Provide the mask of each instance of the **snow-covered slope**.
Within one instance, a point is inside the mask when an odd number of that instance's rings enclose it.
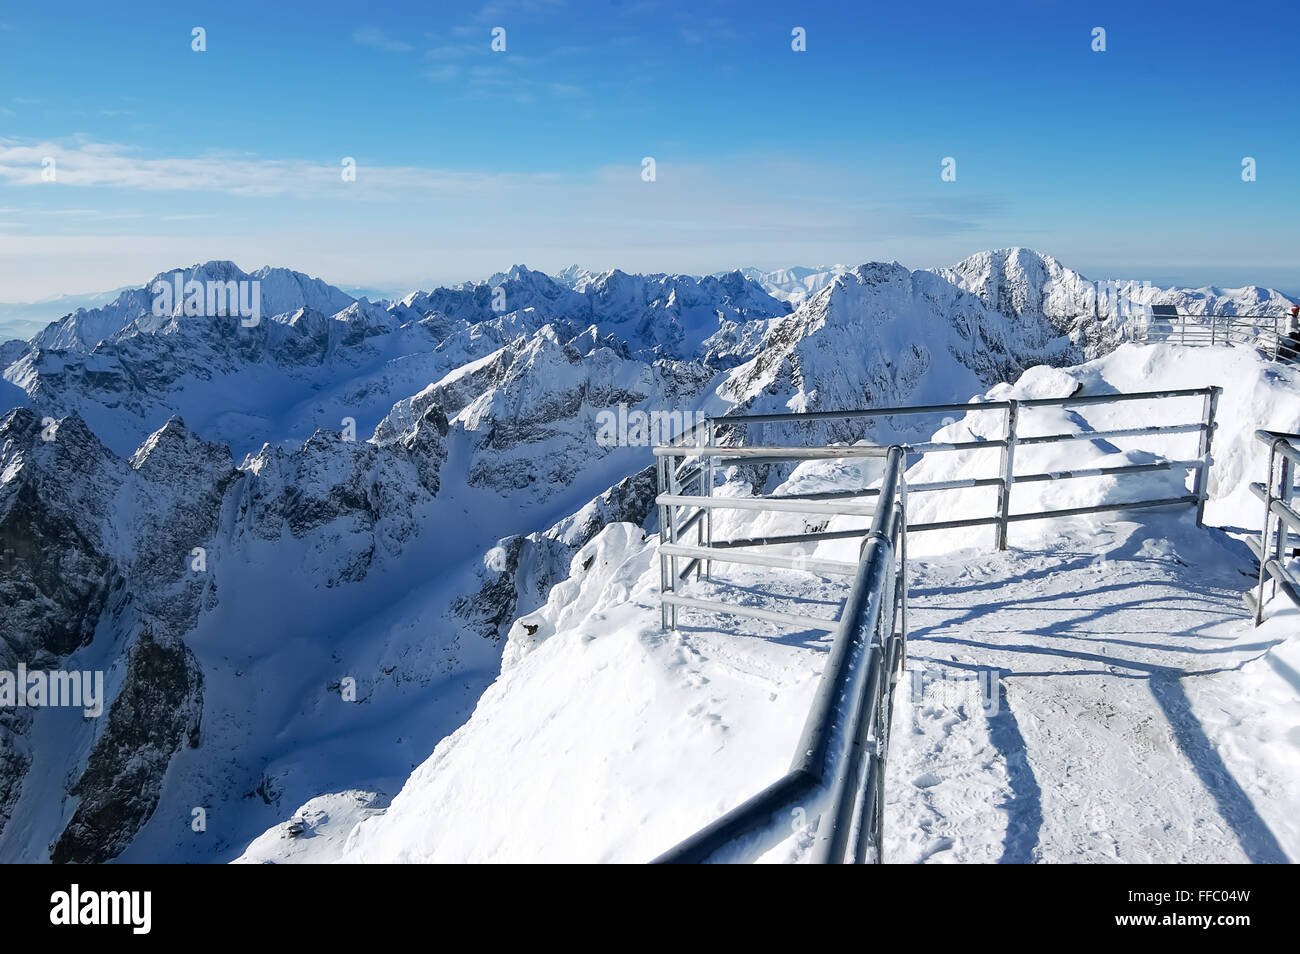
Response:
[[[781,410],[798,411],[937,402],[963,398],[1040,362],[1065,363],[1074,354],[1068,341],[1043,324],[1022,324],[989,308],[981,299],[928,272],[912,272],[900,265],[872,263],[843,274],[792,314],[771,326],[758,355],[732,372],[719,392],[737,406],[757,412]]]
[[[93,309],[109,304],[129,289],[119,288],[111,291],[72,295],[60,295],[32,302],[0,302],[0,341],[7,339],[27,339],[55,321],[80,309]]]
[[[740,270],[745,277],[755,282],[775,298],[789,302],[796,307],[809,297],[820,291],[836,277],[850,270],[849,266],[836,265],[812,268],[797,266],[766,271],[751,267],[745,267]]]
[[[1010,554],[991,553],[966,536],[931,549],[915,569],[913,655],[919,665],[953,675],[973,669],[1000,672],[1002,709],[982,715],[969,699],[900,698],[898,754],[891,772],[890,855],[896,860],[1032,860],[1227,861],[1300,859],[1300,835],[1289,808],[1300,794],[1300,757],[1282,743],[1300,710],[1292,684],[1300,643],[1295,613],[1283,614],[1265,630],[1253,631],[1237,597],[1249,584],[1249,553],[1227,533],[1197,530],[1188,514],[1092,517],[1017,527]],[[574,557],[569,579],[552,590],[547,604],[512,627],[500,675],[464,726],[438,746],[383,812],[358,823],[338,857],[349,862],[434,861],[645,861],[753,793],[784,771],[805,713],[825,645],[821,637],[747,620],[734,627],[698,614],[674,634],[659,630],[656,539],[626,525],[608,527]],[[1267,365],[1246,349],[1191,351],[1171,345],[1125,346],[1108,358],[1067,369],[1035,368],[986,394],[991,399],[1182,385],[1192,374],[1225,387],[1214,454],[1227,470],[1210,488],[1219,510],[1234,518],[1241,472],[1259,470],[1260,450],[1238,436],[1300,416],[1300,374]],[[768,601],[831,617],[844,588],[808,574],[727,569],[731,598]],[[851,464],[801,464],[776,493],[841,488],[855,479]],[[799,531],[799,517],[739,512],[719,517],[718,536]],[[909,471],[912,480],[968,475],[968,459],[930,454]],[[1048,444],[1026,466],[1060,470],[1080,462],[1078,448]],[[1091,481],[1056,506],[1114,500],[1114,482]],[[1082,445],[1098,463],[1111,464],[1131,458],[1121,439]],[[808,545],[807,555],[852,561],[854,540]],[[987,502],[945,495],[947,518],[987,513]],[[286,849],[263,838],[247,860],[279,859]],[[939,434],[979,433],[983,423],[977,412]],[[1143,477],[1125,493],[1161,493],[1164,476]],[[747,477],[734,468],[718,493],[747,492]],[[797,838],[770,860],[798,860]],[[1103,414],[1077,426],[1114,426]]]
[[[835,273],[796,310],[737,271],[711,277],[568,272],[561,282],[519,265],[490,279],[375,305],[297,273],[211,262],[181,275],[263,281],[263,321],[151,315],[146,287],[122,294],[110,307],[72,314],[27,343],[1,345],[0,489],[1,647],[8,660],[105,668],[111,697],[105,719],[89,722],[52,710],[0,713],[0,859],[230,860],[270,829],[249,856],[273,856],[296,806],[339,792],[306,810],[315,838],[342,846],[341,826],[381,808],[437,746],[466,721],[499,673],[539,666],[562,646],[589,644],[603,613],[635,615],[653,577],[634,576],[654,541],[653,472],[647,447],[598,441],[598,414],[615,409],[714,413],[964,400],[1040,366],[1081,362],[1093,338],[930,273],[877,263]],[[1198,383],[1212,371],[1237,388],[1224,413],[1285,427],[1290,411],[1248,351],[1224,352],[1215,368],[1144,366],[1143,351],[1126,347],[1078,372],[1127,388],[1162,375]],[[795,713],[811,683],[816,646],[784,644],[739,676],[715,668],[703,675],[759,713],[773,691]],[[751,739],[699,776],[701,798],[717,776],[759,779],[777,750],[760,718],[727,736]],[[638,653],[668,667],[678,651],[651,629],[599,647],[591,691],[618,695],[602,682]],[[694,709],[703,682],[682,671],[683,689],[625,727],[668,725],[678,700]],[[917,437],[900,423],[788,435],[794,440]],[[1252,464],[1226,455],[1219,485],[1225,508],[1236,498]],[[549,668],[525,694],[579,690]],[[754,468],[732,474],[735,488],[791,476]],[[597,785],[586,795],[596,813],[623,796]],[[720,632],[702,652],[732,657],[742,649]],[[683,830],[718,807],[716,797],[675,821]],[[652,827],[626,843],[634,854],[665,833]],[[481,763],[505,737],[483,737],[470,761]],[[207,806],[207,831],[191,828],[193,806]],[[717,727],[706,698],[695,723]]]

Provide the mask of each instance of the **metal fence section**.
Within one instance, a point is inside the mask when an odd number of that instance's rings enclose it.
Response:
[[[811,860],[824,863],[880,861],[883,814],[883,782],[893,697],[906,653],[905,459],[902,447],[879,448],[886,467],[871,525],[865,536],[852,585],[838,621],[828,660],[789,771],[773,784],[655,860],[659,864],[752,861],[806,826],[812,837]]]
[[[1247,595],[1247,602],[1254,614],[1256,626],[1263,621],[1266,584],[1271,580],[1274,594],[1281,590],[1295,605],[1300,606],[1300,580],[1287,567],[1300,545],[1300,513],[1295,508],[1295,484],[1300,468],[1300,435],[1258,430],[1255,437],[1269,445],[1267,479],[1251,484],[1251,490],[1265,504],[1264,521],[1259,541],[1248,541],[1259,562],[1258,589]],[[1291,533],[1297,534],[1293,542]]]
[[[1300,330],[1296,329],[1293,317],[1288,315],[1249,316],[1198,315],[1152,306],[1155,312],[1134,328],[1134,339],[1141,341],[1165,341],[1191,346],[1206,346],[1236,344],[1250,345],[1274,361],[1295,362],[1300,359]]]
[[[791,818],[797,808],[815,829],[813,859],[824,861],[880,860],[880,793],[893,692],[906,652],[906,542],[908,533],[979,526],[994,526],[996,546],[1005,550],[1010,524],[1053,517],[1171,506],[1193,507],[1201,524],[1206,497],[1219,387],[841,411],[722,416],[704,421],[668,445],[657,447],[662,626],[676,629],[683,610],[745,616],[834,634],[829,662],[793,765],[785,777],[659,859],[676,862],[752,859],[792,835]],[[973,411],[1003,414],[1000,438],[890,445],[780,446],[717,443],[720,427],[743,437],[750,426],[932,415],[962,415]],[[714,563],[802,570],[825,576],[851,576],[853,583],[839,618],[831,619],[684,595],[681,584],[692,576],[711,579]],[[777,496],[715,496],[715,473],[721,467],[849,458],[881,460],[884,472],[876,486]],[[1016,484],[1115,476],[1184,469],[1191,472],[1192,486],[1187,494],[1057,510],[1014,512],[1011,503]],[[1195,456],[1146,463],[1043,473],[1015,473],[1017,447],[1089,440],[1197,435]],[[1020,430],[1035,409],[1178,401],[1200,401],[1195,419],[1184,423],[1040,434]],[[870,527],[714,539],[713,513],[720,509],[871,518]],[[909,524],[908,496],[974,487],[997,488],[996,508],[985,516]],[[998,451],[998,475],[907,484],[903,476],[911,460],[926,454],[970,450]],[[858,563],[774,551],[772,547],[837,539],[863,540]]]
[[[869,487],[822,493],[740,498],[712,496],[716,468],[739,464],[778,464],[811,459],[882,457],[888,448],[877,445],[792,447],[788,446],[719,445],[715,440],[720,426],[742,429],[757,425],[935,415],[960,416],[973,411],[1003,414],[1002,437],[954,442],[930,441],[901,445],[906,456],[975,450],[999,452],[998,475],[910,484],[911,495],[990,486],[997,489],[997,505],[988,515],[909,524],[909,532],[985,526],[995,527],[997,548],[1007,548],[1009,526],[1018,522],[1113,511],[1185,505],[1194,505],[1200,526],[1206,498],[1215,413],[1221,388],[1205,388],[959,404],[889,407],[844,411],[732,415],[706,420],[671,445],[657,447],[660,526],[667,545],[660,547],[664,627],[676,627],[677,607],[707,608],[676,593],[678,583],[692,574],[709,576],[714,561],[812,570],[809,558],[734,552],[775,545],[863,537],[865,529],[715,540],[711,513],[722,508],[828,516],[870,516],[875,509],[864,501],[876,497],[880,490]],[[1021,512],[1011,509],[1016,484],[1118,476],[1180,469],[1192,471],[1194,478],[1190,493],[1173,497],[1140,499],[1076,508]],[[1027,446],[1107,439],[1182,435],[1196,435],[1196,451],[1181,459],[1164,459],[1148,463],[1037,473],[1015,473],[1016,449]],[[1021,429],[1036,409],[1164,402],[1200,399],[1199,412],[1183,423],[1047,434],[1023,434]],[[853,574],[853,566],[819,561],[819,572]],[[761,618],[775,618],[769,610]]]

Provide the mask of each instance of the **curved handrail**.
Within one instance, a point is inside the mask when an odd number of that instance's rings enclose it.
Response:
[[[848,595],[826,667],[811,706],[791,768],[780,779],[657,858],[654,863],[693,863],[750,860],[781,843],[797,831],[782,820],[817,819],[814,859],[824,861],[852,860],[873,846],[879,859],[879,800],[873,797],[883,773],[887,709],[882,703],[896,667],[902,666],[902,634],[895,632],[895,588],[905,532],[904,449],[900,446],[888,447],[878,506],[862,549],[855,579]],[[866,749],[872,749],[865,770],[861,769]],[[850,845],[856,818],[859,837]]]

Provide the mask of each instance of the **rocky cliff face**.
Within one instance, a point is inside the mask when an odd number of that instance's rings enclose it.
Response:
[[[875,262],[842,274],[788,317],[774,324],[764,337],[759,354],[731,371],[719,391],[731,404],[750,413],[801,411],[952,402],[985,390],[992,383],[1013,378],[1031,364],[1070,362],[1078,350],[1051,325],[1021,321],[990,308],[982,299],[933,274]],[[764,440],[810,442],[860,439],[873,433],[872,422],[836,422],[766,427]],[[744,438],[757,443],[759,434]]]
[[[654,467],[650,466],[620,481],[577,511],[544,532],[513,536],[503,539],[485,555],[478,573],[482,582],[478,589],[456,599],[450,609],[478,635],[492,641],[504,638],[515,620],[542,605],[552,586],[564,579],[574,555],[610,523],[621,522],[642,526],[652,523],[655,496],[657,492]]]
[[[179,633],[159,637],[146,625],[125,655],[125,679],[107,715],[107,724],[97,739],[83,771],[66,793],[79,800],[73,815],[50,850],[50,861],[97,864],[116,858],[157,808],[162,779],[174,754],[184,745],[197,749],[202,709],[202,673]]]
[[[126,844],[154,808],[166,764],[201,710],[201,679],[182,637],[193,627],[205,599],[216,599],[202,575],[190,572],[191,550],[205,545],[215,530],[221,500],[238,475],[225,448],[201,442],[176,419],[150,437],[128,461],[106,449],[78,417],[43,422],[21,407],[0,420],[0,532],[8,552],[0,590],[5,610],[0,629],[4,668],[58,669],[94,640],[121,645],[125,684],[103,719],[90,727],[94,747],[85,765],[68,766],[68,791],[38,793],[50,802],[78,795],[81,801],[54,854],[67,860],[92,861],[115,855],[109,846]],[[5,712],[0,803],[0,826],[5,826],[18,801],[33,755],[26,740],[38,713],[29,709]]]

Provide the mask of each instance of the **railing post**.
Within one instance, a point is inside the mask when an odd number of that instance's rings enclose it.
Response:
[[[1018,401],[1011,399],[1006,410],[1005,443],[1001,456],[1001,475],[1003,483],[999,495],[999,521],[997,527],[997,549],[1006,551],[1008,544],[1008,522],[1011,492],[1014,481],[1014,454],[1018,413]]]
[[[1196,526],[1203,527],[1204,510],[1208,494],[1208,481],[1211,456],[1212,443],[1218,399],[1222,389],[1213,385],[1208,391],[1204,399],[1203,414],[1198,451],[1199,465],[1195,485],[1195,494],[1197,498],[1197,509]]]
[[[1277,441],[1270,441],[1266,477],[1264,483],[1264,513],[1261,534],[1259,557],[1258,587],[1256,596],[1255,617],[1255,626],[1261,625],[1263,618],[1264,592],[1267,577],[1266,567],[1270,552],[1270,525],[1272,518],[1271,506],[1273,499],[1273,487]]]
[[[1273,356],[1272,360],[1276,362],[1278,358],[1280,340],[1279,323],[1278,316],[1273,315]],[[1270,477],[1271,480],[1271,472]]]
[[[670,628],[670,606],[664,598],[673,592],[674,584],[669,575],[668,558],[660,553],[661,585],[661,625],[665,630]],[[656,456],[656,476],[657,494],[661,495],[667,492],[666,468],[669,464],[670,458],[666,456]],[[659,503],[660,545],[666,541],[668,524],[667,507]]]
[[[704,496],[712,497],[714,481],[714,459],[711,453],[704,462],[706,466]],[[702,521],[706,547],[712,550],[713,532],[713,508],[708,508]],[[715,438],[715,424],[711,416],[706,421],[704,429],[704,438],[708,447],[713,447]],[[712,561],[708,560],[704,562],[704,573],[705,579],[711,580],[711,571]]]
[[[909,584],[908,575],[907,534],[907,493],[905,481],[900,478],[899,504],[900,510],[898,555],[899,553],[898,587],[900,592],[899,605],[901,646],[900,651],[904,659],[906,659],[908,631],[907,609]],[[900,468],[905,469],[905,465],[900,462]]]
[[[1281,461],[1278,499],[1286,506],[1290,506],[1292,501],[1294,476],[1292,460],[1284,454]],[[1275,557],[1280,567],[1286,567],[1287,554],[1289,547],[1289,525],[1287,520],[1279,517],[1278,522],[1276,553]],[[1277,588],[1275,579],[1274,584],[1274,592],[1276,595]]]
[[[678,478],[677,458],[671,455],[666,457],[668,463],[667,468],[669,492],[673,495],[679,495],[681,490]],[[669,543],[678,544],[677,527],[677,507],[674,503],[667,506]],[[673,591],[675,590],[678,579],[678,559],[675,555],[668,559]],[[678,606],[674,603],[670,608],[671,629],[676,630],[678,625]]]
[[[1186,345],[1186,315],[1183,313],[1180,317],[1180,345]]]
[[[1211,315],[1210,327],[1211,335],[1210,345],[1213,347],[1216,343],[1216,331],[1217,323],[1216,316]]]

